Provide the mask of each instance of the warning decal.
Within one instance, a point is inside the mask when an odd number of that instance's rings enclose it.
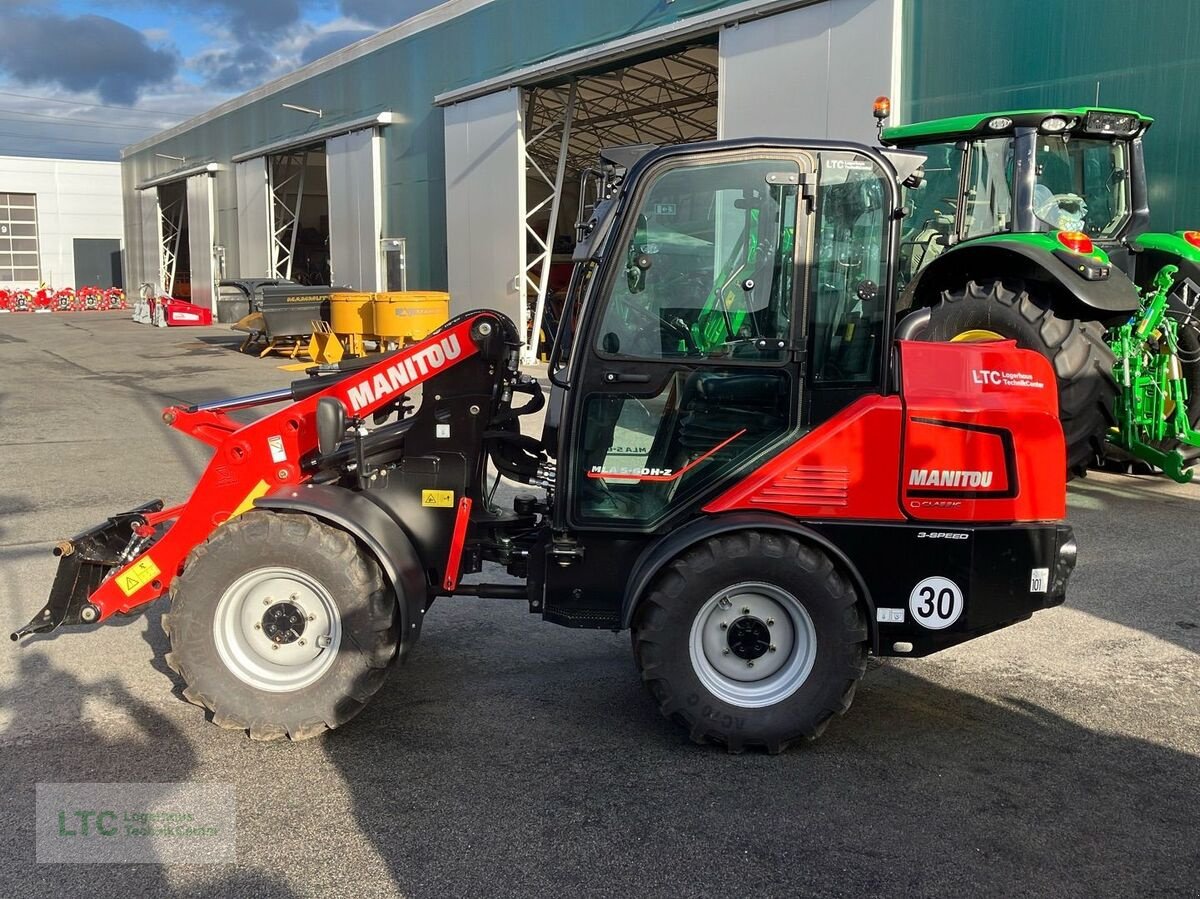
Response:
[[[116,575],[117,585],[128,598],[148,583],[160,575],[160,570],[150,557],[146,556],[123,571]]]
[[[454,490],[422,490],[422,506],[429,508],[450,508],[454,506]]]

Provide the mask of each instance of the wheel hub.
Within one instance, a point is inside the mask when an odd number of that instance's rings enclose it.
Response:
[[[213,636],[218,654],[229,671],[251,687],[269,692],[287,692],[304,688],[319,679],[332,665],[339,652],[343,630],[339,608],[330,591],[315,578],[296,568],[273,566],[248,571],[229,585],[218,602],[213,621]]]
[[[291,602],[278,602],[267,609],[262,618],[261,624],[263,633],[275,644],[285,645],[298,641],[304,632],[306,616],[304,612]]]
[[[693,622],[690,638],[690,654],[693,668],[702,683],[714,696],[730,704],[750,708],[772,705],[788,697],[807,679],[815,660],[817,641],[812,619],[798,598],[778,585],[761,582],[742,582],[719,591],[700,607]]]
[[[729,625],[727,632],[727,642],[732,653],[741,659],[749,661],[757,659],[766,654],[771,648],[769,629],[765,622],[755,617],[743,616]]]

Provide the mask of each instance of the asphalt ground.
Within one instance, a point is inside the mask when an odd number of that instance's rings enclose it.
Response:
[[[637,679],[626,634],[566,630],[529,616],[522,602],[439,600],[412,655],[360,716],[344,729],[300,744],[259,744],[208,723],[165,666],[160,603],[138,617],[61,631],[0,652],[0,896],[563,896],[1200,896],[1200,560],[1197,553],[1200,488],[1151,477],[1096,473],[1071,487],[1070,514],[1082,549],[1066,607],[930,658],[872,664],[850,711],[821,740],[775,757],[696,746],[659,715]],[[162,406],[276,387],[293,378],[274,362],[236,353],[237,337],[223,328],[156,330],[111,313],[0,316],[0,620],[5,634],[40,608],[55,571],[52,542],[151,497],[182,500],[206,461],[206,448],[160,423]],[[192,781],[236,786],[237,865],[36,864],[33,831],[35,783]]]

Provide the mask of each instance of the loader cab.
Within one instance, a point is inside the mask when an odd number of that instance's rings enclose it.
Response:
[[[578,258],[565,318],[560,350],[551,359],[552,392],[546,440],[557,459],[554,524],[564,531],[660,532],[695,514],[704,501],[855,398],[885,389],[898,195],[895,172],[879,152],[852,144],[726,142],[670,148],[649,154],[631,169],[610,208],[600,208]]]
[[[930,157],[923,186],[904,189],[905,226],[901,241],[900,284],[902,288],[944,251],[961,242],[998,235],[1062,231],[1083,232],[1120,265],[1129,240],[1144,231],[1148,223],[1148,201],[1141,139],[1152,120],[1130,111],[1088,108],[993,113],[959,117],[884,129],[880,138],[885,145],[917,150]]]

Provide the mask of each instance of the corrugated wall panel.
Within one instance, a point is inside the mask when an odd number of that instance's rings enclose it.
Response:
[[[1195,115],[1190,86],[1200,81],[1200,5],[1192,0],[1157,0],[1134,3],[1123,0],[1011,0],[990,3],[955,0],[904,0],[902,121],[909,122],[970,112],[1061,105],[1092,105],[1098,88],[1101,105],[1132,108],[1157,119],[1146,138],[1146,161],[1149,174],[1152,228],[1160,230],[1200,227],[1200,118]]]

